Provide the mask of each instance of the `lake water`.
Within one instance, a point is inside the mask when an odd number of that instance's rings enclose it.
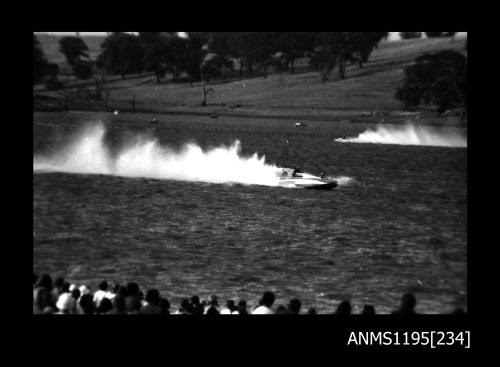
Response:
[[[368,125],[336,122],[309,122],[305,128],[296,128],[290,120],[190,117],[177,119],[172,116],[156,125],[139,122],[137,116],[73,115],[36,114],[34,118],[34,155],[57,156],[63,143],[74,137],[83,123],[103,121],[108,125],[105,140],[111,152],[117,151],[132,137],[145,134],[158,139],[158,145],[178,150],[184,143],[194,142],[206,150],[221,144],[230,145],[239,139],[243,156],[265,155],[265,162],[283,167],[294,166],[315,174],[323,172],[346,179],[345,184],[331,191],[315,191],[256,185],[216,183],[79,173],[34,171],[33,180],[33,270],[64,276],[71,282],[89,284],[94,290],[102,279],[124,283],[136,280],[143,290],[156,286],[176,309],[182,297],[218,295],[221,301],[243,298],[253,305],[265,290],[274,290],[279,305],[296,296],[303,302],[303,310],[313,306],[321,313],[333,312],[342,299],[351,299],[356,314],[366,303],[373,304],[379,313],[387,313],[397,307],[402,293],[412,290],[417,296],[417,311],[427,313],[448,313],[457,305],[467,308],[467,148],[378,144],[342,143],[334,140],[340,136],[360,134]]]

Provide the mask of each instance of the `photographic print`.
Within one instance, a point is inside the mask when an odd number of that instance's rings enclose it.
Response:
[[[467,32],[34,32],[33,43],[33,314],[156,314],[161,315],[348,314],[467,314]]]

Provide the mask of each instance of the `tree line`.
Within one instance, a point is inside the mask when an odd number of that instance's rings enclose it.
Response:
[[[106,74],[120,75],[123,79],[130,74],[146,71],[153,72],[158,83],[170,72],[174,82],[186,81],[192,83],[201,80],[203,95],[202,105],[206,105],[206,94],[212,90],[205,86],[210,80],[226,71],[234,71],[234,60],[239,61],[239,75],[243,76],[243,71],[252,76],[257,68],[266,79],[270,68],[283,72],[295,73],[297,61],[307,57],[310,66],[319,72],[322,83],[327,81],[336,69],[341,80],[346,77],[346,65],[355,63],[362,68],[380,41],[388,37],[388,32],[186,32],[186,37],[180,37],[178,32],[139,32],[138,35],[116,32],[107,36],[101,46],[101,51],[95,61],[90,58],[88,47],[80,37],[65,36],[59,41],[60,50],[77,78],[83,80],[93,79],[95,83],[95,98],[107,101],[110,92],[103,89]],[[446,50],[435,53],[427,53],[417,58],[414,64],[406,68],[403,83],[397,88],[395,97],[404,102],[408,109],[422,104],[437,104],[440,113],[455,107],[467,108],[467,58],[459,52]],[[34,34],[34,84],[44,81],[48,89],[66,89],[58,79],[59,70],[58,66],[46,60],[37,38]],[[458,32],[425,32],[428,37],[452,37]],[[421,32],[400,32],[402,38],[421,38]],[[70,95],[68,91],[63,97],[66,110]]]
[[[429,38],[438,38],[449,37],[453,37],[459,32],[399,32],[400,37],[403,39],[418,39],[422,37],[422,33],[425,33],[426,37]]]
[[[137,35],[119,32],[114,32],[107,36],[101,46],[101,51],[95,61],[89,58],[87,44],[79,37],[67,36],[60,39],[60,52],[64,54],[76,77],[85,81],[103,73],[119,75],[124,79],[127,75],[145,71],[154,72],[158,84],[169,72],[174,82],[180,82],[182,75],[187,75],[187,81],[191,83],[202,80],[206,81],[227,71],[233,71],[237,59],[239,66],[239,77],[245,72],[252,77],[257,68],[266,79],[270,68],[283,72],[295,73],[297,60],[308,57],[310,65],[320,72],[322,82],[328,81],[333,70],[337,67],[340,78],[346,78],[345,66],[350,63],[356,63],[361,67],[367,62],[371,53],[382,39],[387,38],[389,32],[186,32],[186,37],[180,37],[178,32],[141,32]],[[58,71],[54,65],[50,66],[45,60],[38,41],[34,35],[35,83],[48,76],[53,80]]]

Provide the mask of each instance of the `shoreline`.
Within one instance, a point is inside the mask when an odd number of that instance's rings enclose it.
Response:
[[[268,119],[287,120],[307,123],[308,121],[353,123],[380,124],[407,124],[448,127],[467,128],[467,117],[464,121],[457,115],[441,116],[425,111],[418,111],[382,110],[377,111],[369,110],[357,110],[339,109],[329,113],[324,111],[304,111],[301,113],[284,113],[281,111],[272,110],[262,111],[248,110],[239,112],[230,112],[214,109],[206,111],[179,109],[162,110],[154,109],[136,109],[136,112],[117,109],[120,113],[120,115],[141,117],[141,115],[177,116],[190,117],[202,117],[209,118],[215,123],[218,118],[253,119]],[[44,110],[33,110],[34,115],[56,114],[60,116],[67,114],[108,114],[113,117],[113,111],[101,109],[93,109],[81,108],[68,111]]]

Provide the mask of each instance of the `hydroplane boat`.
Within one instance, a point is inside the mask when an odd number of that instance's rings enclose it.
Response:
[[[279,186],[289,188],[298,188],[311,189],[326,190],[330,190],[338,186],[338,181],[325,178],[323,173],[319,176],[315,176],[311,174],[303,172],[297,169],[287,168],[283,168],[283,170],[280,177]]]

